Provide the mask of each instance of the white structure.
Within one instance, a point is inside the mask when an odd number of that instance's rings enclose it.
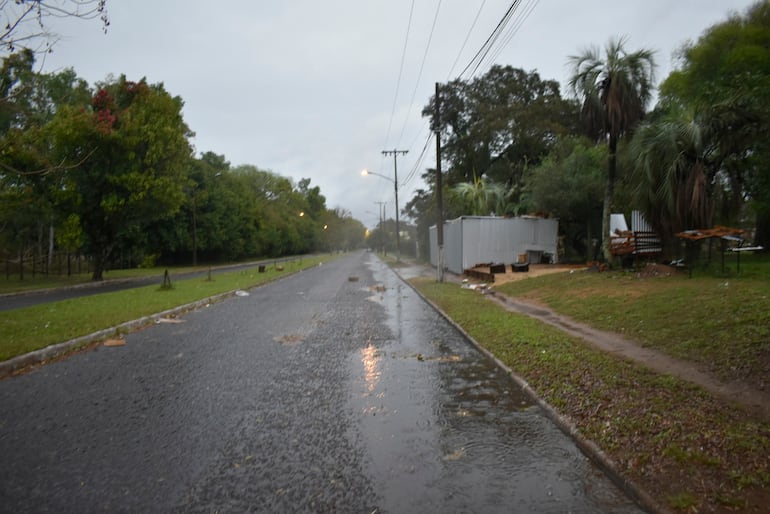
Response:
[[[519,217],[515,218],[464,216],[444,223],[444,259],[445,269],[457,275],[476,265],[486,263],[512,264],[517,262],[519,254],[527,254],[530,263],[540,263],[544,254],[548,254],[553,262],[557,262],[558,220],[533,217]],[[430,259],[433,266],[438,266],[437,226],[430,226]]]

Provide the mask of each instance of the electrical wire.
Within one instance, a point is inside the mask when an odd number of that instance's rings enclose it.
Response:
[[[383,144],[383,148],[387,147],[388,142],[396,108],[405,61],[412,21],[413,12],[414,10],[415,0],[412,0],[410,10],[409,16],[402,54],[400,66],[392,108],[391,114],[386,134],[385,143]]]
[[[485,4],[486,4],[486,0],[483,0],[470,27],[468,31],[461,47],[451,67],[446,79],[447,83],[449,81],[456,66],[459,61],[462,54],[468,42],[472,32],[475,27],[478,20]]]
[[[431,45],[432,40],[439,14],[441,8],[442,0],[439,0],[434,16],[433,21],[426,46],[423,56],[410,102],[398,140],[396,146],[400,145],[401,140],[405,131],[414,102],[421,79],[425,64]]]
[[[518,32],[523,24],[538,4],[540,0],[528,0],[528,4],[523,8],[524,12],[515,23],[508,31],[504,37],[502,42],[492,56],[490,61],[495,62],[504,49]]]
[[[408,147],[410,151],[414,148],[419,140],[425,138],[424,134],[425,130],[429,127],[429,123],[426,121],[414,139]],[[417,170],[415,165],[412,169],[404,181],[405,187],[412,180]],[[429,141],[432,136],[432,132],[428,136]],[[417,160],[420,161],[423,160],[418,156]]]
[[[518,32],[523,24],[538,5],[539,0],[513,0],[486,40],[457,77],[458,80],[467,80],[475,76],[485,62],[495,62],[503,50]],[[407,186],[416,176],[426,157],[434,136],[431,130],[425,138],[424,131],[428,124],[427,121],[410,146],[409,151],[413,148],[422,135],[425,139],[423,146],[408,174],[399,187]],[[431,44],[441,6],[441,0],[439,0],[418,74],[417,82],[414,89],[405,120],[398,139],[399,144],[403,137],[414,102]],[[387,147],[394,118],[403,74],[409,37],[411,29],[415,2],[412,0],[407,30],[393,105],[386,138],[386,144],[382,147]],[[458,63],[485,6],[487,0],[483,0],[474,18],[458,53],[447,76],[448,81]]]
[[[433,138],[433,133],[431,132],[427,137],[422,149],[419,155],[406,178],[403,185],[406,186],[414,177],[417,171],[421,166],[427,154],[428,149],[429,145]]]
[[[469,79],[474,76],[476,72],[484,61],[513,16],[522,0],[513,0],[513,1],[497,25],[481,47],[459,75],[458,78],[462,78],[471,67],[474,67],[468,76]]]

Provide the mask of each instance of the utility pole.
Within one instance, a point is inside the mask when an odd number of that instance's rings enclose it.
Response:
[[[378,208],[379,220],[379,228],[380,232],[379,234],[380,252],[384,254],[384,239],[383,226],[385,215],[385,206],[388,202],[373,202],[378,204],[379,210]]]
[[[438,219],[437,222],[437,241],[438,251],[437,274],[437,281],[441,284],[444,280],[444,253],[443,230],[442,172],[441,165],[441,141],[440,104],[439,83],[435,83],[435,102],[434,127],[436,142],[436,187]]]
[[[382,155],[393,155],[394,159],[394,176],[395,198],[395,207],[396,213],[395,217],[396,221],[396,251],[397,261],[400,261],[400,242],[399,219],[398,194],[397,160],[397,155],[400,154],[404,155],[408,153],[408,150],[383,150]]]

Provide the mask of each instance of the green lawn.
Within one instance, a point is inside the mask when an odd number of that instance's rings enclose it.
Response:
[[[616,272],[604,273],[576,272],[544,276],[534,280],[515,281],[496,287],[501,293],[545,303],[556,311],[598,328],[624,334],[646,346],[660,350],[673,356],[701,363],[724,379],[743,379],[758,384],[766,380],[770,358],[770,269],[761,262],[748,263],[747,272],[739,276],[723,277],[704,275],[691,278],[685,273],[653,278],[639,278],[638,272]]]
[[[0,341],[0,361],[57,343],[85,335],[129,321],[238,289],[247,289],[336,258],[328,255],[311,257],[281,263],[282,271],[270,264],[262,274],[255,268],[212,275],[211,281],[206,277],[174,281],[171,289],[162,289],[160,285],[163,272],[158,273],[158,285],[149,286],[51,303],[15,310],[0,312],[0,331],[3,335]]]

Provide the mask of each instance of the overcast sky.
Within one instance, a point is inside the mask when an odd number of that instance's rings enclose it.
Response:
[[[209,151],[224,155],[232,165],[250,164],[296,180],[306,177],[321,188],[330,208],[343,207],[370,228],[378,222],[379,202],[386,201],[387,217],[394,217],[393,182],[375,176],[361,177],[363,167],[393,178],[394,158],[382,155],[383,150],[408,150],[408,154],[398,156],[399,202],[401,209],[422,185],[420,175],[435,164],[435,142],[431,142],[426,157],[419,159],[429,136],[427,122],[420,114],[434,92],[435,83],[454,79],[463,71],[511,5],[511,0],[235,0],[224,2],[194,0],[107,0],[111,24],[105,36],[98,21],[55,20],[51,28],[61,36],[43,65],[45,73],[71,67],[92,85],[111,75],[163,83],[170,93],[185,100],[184,118],[196,135],[193,142],[197,154]],[[559,80],[565,93],[568,73],[566,59],[592,44],[602,46],[612,36],[627,36],[629,50],[645,48],[657,51],[658,80],[665,78],[673,66],[673,52],[688,40],[695,40],[707,27],[725,20],[730,11],[743,12],[752,0],[521,0],[502,38],[475,73],[481,76],[494,63],[538,71],[541,78]]]

